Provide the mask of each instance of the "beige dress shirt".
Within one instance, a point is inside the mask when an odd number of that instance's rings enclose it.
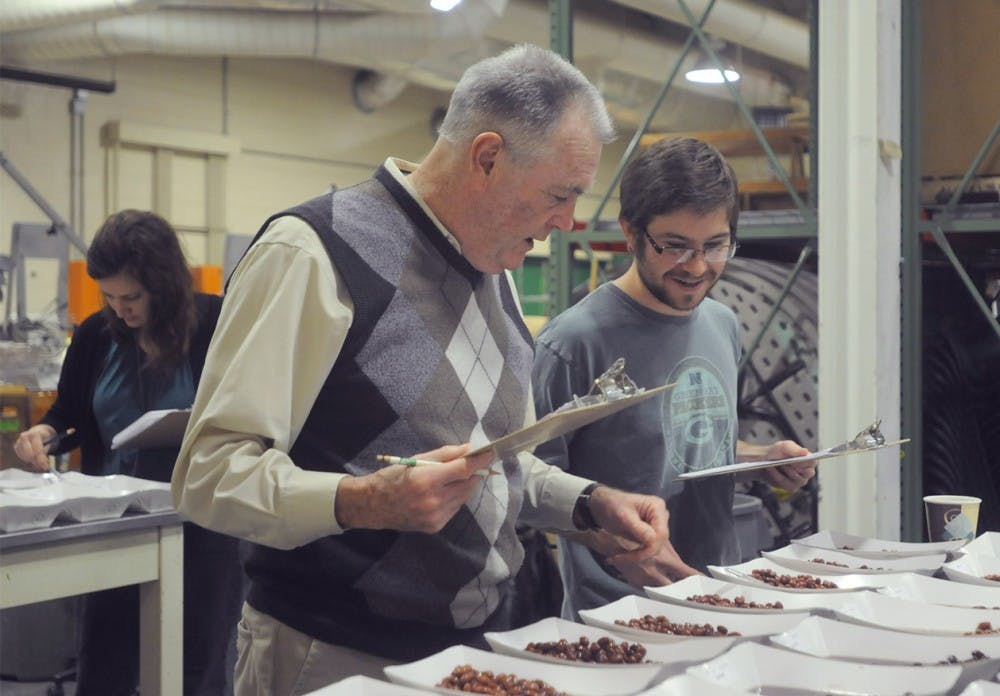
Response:
[[[336,487],[347,474],[312,471],[299,466],[287,455],[301,430],[317,395],[334,364],[353,318],[353,303],[317,234],[300,218],[285,215],[271,223],[266,234],[251,247],[234,272],[210,348],[172,480],[173,498],[178,511],[202,526],[277,548],[294,548],[328,535],[343,533],[335,515]],[[521,520],[540,529],[573,530],[572,509],[577,497],[589,481],[548,465],[527,452],[518,456],[526,484]],[[402,174],[415,165],[390,158],[384,165],[428,213],[451,243],[460,248],[457,240],[444,229]],[[529,422],[534,419],[532,400],[527,398]]]

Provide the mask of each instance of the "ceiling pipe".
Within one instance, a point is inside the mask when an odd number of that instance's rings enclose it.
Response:
[[[154,13],[122,16],[67,26],[4,33],[0,52],[3,62],[18,64],[135,54],[202,56],[309,58],[374,69],[391,66],[398,70],[423,57],[448,54],[456,50],[470,50],[480,43],[484,28],[497,18],[487,6],[469,2],[463,12],[436,13],[423,16],[378,14],[338,15],[299,12],[204,10],[166,8]]]
[[[166,8],[191,9],[268,10],[290,12],[334,12],[342,14],[356,14],[380,12],[415,15],[436,13],[426,0],[4,0],[0,5],[0,32],[13,31],[43,27],[50,27],[123,15],[147,12]],[[501,15],[507,0],[470,0],[491,9],[494,14]]]
[[[369,70],[397,80],[407,80],[435,90],[450,91],[466,66],[515,42],[548,45],[549,14],[544,4],[525,0],[468,0],[452,13],[330,13],[301,11],[306,0],[252,0],[256,3],[297,7],[292,11],[233,9],[251,0],[216,0],[212,9],[166,6],[154,12],[127,15],[72,25],[4,33],[0,45],[0,58],[4,63],[25,64],[133,54],[299,58],[320,60]],[[662,83],[680,55],[678,46],[655,35],[616,26],[586,12],[575,12],[575,61],[596,84],[605,84],[610,100],[627,92],[629,81],[651,88]],[[765,71],[747,69],[738,89],[749,105],[787,105],[791,87]],[[713,111],[721,122],[728,121],[732,112],[719,99],[732,104],[728,90],[678,81],[675,88],[709,97],[721,105]],[[365,0],[352,5],[372,7],[390,0]],[[625,110],[642,108],[641,103],[625,103]],[[694,53],[687,56],[685,67],[697,60]],[[411,2],[400,0],[400,6],[409,7]],[[379,86],[387,90],[389,81]]]
[[[605,20],[578,10],[574,15],[574,62],[595,81],[602,79],[600,73],[617,73],[640,78],[660,86],[680,57],[681,46],[652,34],[610,27]],[[506,42],[527,41],[541,45],[548,45],[548,12],[544,6],[523,1],[510,3],[502,18],[490,25],[486,35]],[[749,105],[786,105],[792,90],[786,82],[765,71],[745,66],[739,88],[742,99]],[[727,101],[733,101],[725,86],[705,86],[681,80],[673,84],[677,89]],[[693,67],[699,54],[692,50],[685,58],[683,70]]]
[[[717,0],[702,29],[707,33],[802,68],[809,68],[809,29],[808,24],[776,11],[741,0]],[[677,0],[613,0],[619,4],[682,24],[687,25],[687,18]],[[687,7],[695,17],[701,17],[708,5],[709,0],[685,0]]]
[[[94,20],[136,12],[150,11],[162,4],[163,0],[75,0],[71,3],[64,0],[4,0],[0,5],[0,31],[5,32],[68,24]]]
[[[408,80],[397,75],[389,75],[365,69],[357,72],[352,80],[352,95],[354,103],[361,112],[371,113],[395,100],[402,92],[408,84]]]

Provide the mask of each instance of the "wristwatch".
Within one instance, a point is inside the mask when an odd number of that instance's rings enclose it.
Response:
[[[592,492],[602,484],[595,482],[588,485],[580,494],[577,499],[573,510],[572,517],[573,522],[578,530],[598,530],[602,529],[593,516],[590,506],[590,500]]]

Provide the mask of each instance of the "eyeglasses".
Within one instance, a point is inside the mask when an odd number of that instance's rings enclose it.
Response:
[[[723,262],[734,257],[738,246],[738,242],[716,243],[711,243],[701,248],[690,247],[683,245],[671,244],[659,245],[647,231],[643,232],[650,245],[657,254],[663,256],[672,261],[674,265],[684,264],[693,259],[696,254],[700,252],[703,256],[706,262],[713,263]]]

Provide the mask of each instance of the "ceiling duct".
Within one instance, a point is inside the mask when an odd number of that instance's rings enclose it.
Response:
[[[7,64],[24,65],[134,54],[247,57],[302,58],[335,63],[379,74],[362,89],[379,87],[382,97],[369,90],[361,99],[388,100],[391,90],[402,91],[404,80],[439,90],[450,90],[466,66],[513,43],[549,44],[550,15],[546,3],[533,0],[467,0],[450,13],[435,12],[422,0],[80,0],[77,11],[51,16],[58,0],[4,0],[0,5],[0,59]],[[574,60],[594,82],[605,85],[609,101],[617,94],[654,94],[680,58],[680,46],[648,31],[613,22],[584,11],[574,12]],[[786,105],[792,89],[785,81],[765,71],[745,66],[738,90],[748,105]],[[673,88],[700,95],[718,106],[702,127],[724,127],[733,119],[732,98],[725,86],[702,86],[675,79]],[[711,16],[721,21],[747,3],[718,0]],[[617,114],[633,114],[633,124],[641,120],[642,103],[618,104]],[[775,28],[780,24],[758,8],[768,19],[756,24]],[[696,51],[689,52],[682,69],[696,61]],[[662,115],[655,126],[671,127]],[[629,89],[610,83],[625,79]],[[680,112],[666,104],[661,112]],[[786,22],[784,31],[799,32]],[[723,109],[719,99],[730,103]]]
[[[745,47],[804,69],[809,67],[809,29],[807,24],[789,16],[743,0],[717,0],[702,28],[708,34]],[[689,20],[676,0],[614,0],[616,3],[687,26]],[[702,17],[710,0],[685,0],[686,5],[696,19]]]

